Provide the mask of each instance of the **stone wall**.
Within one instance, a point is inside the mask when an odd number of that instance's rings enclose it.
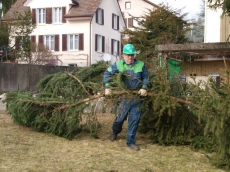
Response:
[[[62,71],[71,71],[75,68],[72,66],[52,66],[36,65],[26,64],[6,63],[0,63],[0,94],[7,92],[13,91],[22,90],[30,91],[36,89],[35,85],[43,78],[48,74],[51,74],[56,73]]]

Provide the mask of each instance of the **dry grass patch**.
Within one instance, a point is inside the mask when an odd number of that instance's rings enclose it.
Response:
[[[0,171],[3,172],[82,172],[153,172],[220,172],[223,170],[217,169],[211,165],[205,155],[200,153],[191,151],[189,147],[183,146],[178,147],[174,146],[165,147],[150,143],[143,135],[139,134],[137,136],[137,143],[141,149],[139,152],[135,152],[129,149],[126,145],[126,136],[125,132],[127,125],[124,126],[124,130],[119,136],[117,141],[111,142],[108,140],[114,115],[104,114],[99,114],[99,122],[103,125],[99,133],[99,139],[94,139],[88,134],[83,133],[77,136],[71,141],[54,135],[36,132],[31,129],[17,125],[13,123],[11,117],[4,112],[0,112]]]

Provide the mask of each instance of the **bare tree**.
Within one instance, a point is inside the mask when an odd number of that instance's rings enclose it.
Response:
[[[32,43],[31,46],[31,51],[32,57],[30,62],[28,62],[32,64],[43,65],[49,65],[54,66],[58,65],[58,62],[61,62],[58,57],[58,56],[53,54],[49,49],[48,47],[43,44],[39,43]]]

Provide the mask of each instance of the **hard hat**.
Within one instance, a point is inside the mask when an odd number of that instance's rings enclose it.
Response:
[[[135,47],[131,44],[126,44],[123,48],[123,53],[126,54],[136,54],[136,52]]]

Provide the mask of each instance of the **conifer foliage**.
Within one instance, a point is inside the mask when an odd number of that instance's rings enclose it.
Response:
[[[230,130],[229,126],[230,122],[230,74],[229,67],[225,64],[225,69],[222,69],[225,75],[221,81],[220,88],[216,87],[215,81],[211,78],[209,84],[205,84],[205,89],[200,89],[202,88],[197,86],[203,83],[198,83],[190,86],[190,90],[196,94],[190,97],[189,96],[190,101],[196,102],[200,106],[199,110],[195,109],[191,109],[201,120],[205,120],[204,136],[212,138],[212,142],[216,144],[215,151],[218,154],[212,160],[214,164],[220,167],[230,168],[230,134],[229,136]],[[225,59],[223,57],[224,61],[225,63]]]
[[[189,23],[183,18],[188,14],[181,14],[181,10],[173,9],[169,5],[160,4],[159,7],[153,10],[149,10],[145,15],[140,18],[135,18],[135,16],[130,16],[138,23],[137,27],[133,26],[134,30],[127,29],[122,32],[124,35],[128,35],[128,39],[127,42],[134,44],[136,49],[146,56],[156,55],[155,46],[162,44],[181,44],[189,42],[185,35],[190,30]]]
[[[102,81],[102,75],[108,66],[102,62],[91,66],[90,70],[86,68],[77,69],[71,72],[62,72],[49,75],[44,78],[37,84],[38,91],[37,95],[30,92],[12,92],[7,94],[6,102],[8,103],[8,112],[12,115],[14,122],[24,126],[32,127],[36,130],[53,134],[64,137],[68,139],[72,139],[76,133],[80,133],[83,129],[89,131],[96,136],[96,133],[98,125],[96,118],[91,117],[87,118],[87,114],[83,114],[83,110],[91,104],[89,104],[90,96],[92,100],[98,97],[92,97],[101,91],[103,86]],[[89,119],[84,122],[82,118]]]
[[[175,76],[172,80],[169,80],[166,74],[167,72],[159,66],[159,62],[153,58],[155,45],[166,43],[183,43],[187,41],[183,34],[187,31],[185,25],[187,24],[182,19],[183,16],[176,17],[165,10],[160,8],[150,12],[151,17],[146,16],[146,22],[141,20],[143,28],[136,29],[135,31],[125,31],[130,37],[129,41],[135,45],[138,52],[138,59],[148,60],[146,64],[150,74],[149,78],[150,86],[148,89],[148,97],[144,99],[136,94],[137,91],[133,91],[127,90],[121,79],[125,75],[122,73],[114,76],[111,80],[113,92],[112,96],[105,99],[105,103],[110,102],[116,102],[118,96],[129,96],[137,99],[141,99],[143,103],[143,113],[140,125],[139,131],[150,135],[152,141],[165,145],[176,144],[189,144],[195,149],[203,148],[209,151],[215,151],[216,155],[215,164],[219,166],[230,167],[230,131],[229,127],[230,119],[230,73],[227,66],[225,71],[226,75],[226,80],[222,80],[220,88],[216,88],[211,79],[208,83],[185,83]],[[37,85],[38,90],[37,94],[22,91],[7,93],[5,101],[8,105],[7,109],[12,116],[15,123],[25,126],[31,127],[38,131],[54,134],[71,140],[78,133],[83,131],[88,131],[96,138],[99,125],[96,116],[91,107],[93,100],[104,96],[104,89],[102,81],[102,77],[104,72],[108,66],[105,62],[99,62],[88,67],[82,68],[77,68],[71,72],[62,72],[46,76]],[[91,109],[89,113],[83,113],[86,108]]]
[[[167,79],[165,71],[160,67],[154,66],[148,62],[150,74],[149,79],[151,85],[148,89],[148,97],[144,99],[138,96],[136,91],[127,90],[121,80],[122,74],[115,75],[111,82],[113,86],[113,95],[105,99],[105,104],[111,100],[115,105],[118,96],[128,96],[141,99],[143,102],[143,115],[140,124],[139,132],[148,134],[153,141],[165,145],[169,145],[174,144],[178,145],[187,144],[196,149],[203,149],[207,151],[215,151],[217,156],[212,158],[217,166],[223,166],[229,168],[230,163],[229,140],[230,140],[229,133],[229,114],[230,109],[229,102],[230,79],[228,70],[226,70],[227,80],[223,80],[221,86],[217,89],[211,79],[208,83],[185,83],[176,77],[171,82]],[[102,76],[108,65],[102,61],[89,67],[83,68],[77,68],[71,72],[62,72],[46,76],[37,84],[38,92],[36,96],[30,92],[15,92],[7,93],[5,102],[7,102],[9,114],[12,115],[14,122],[24,126],[32,127],[36,130],[57,135],[71,140],[78,133],[85,131],[89,132],[95,137],[97,137],[97,132],[100,126],[96,115],[93,110],[89,113],[84,113],[85,109],[92,105],[91,101],[104,96],[104,90],[102,80]],[[201,85],[205,86],[205,90],[202,86]]]

